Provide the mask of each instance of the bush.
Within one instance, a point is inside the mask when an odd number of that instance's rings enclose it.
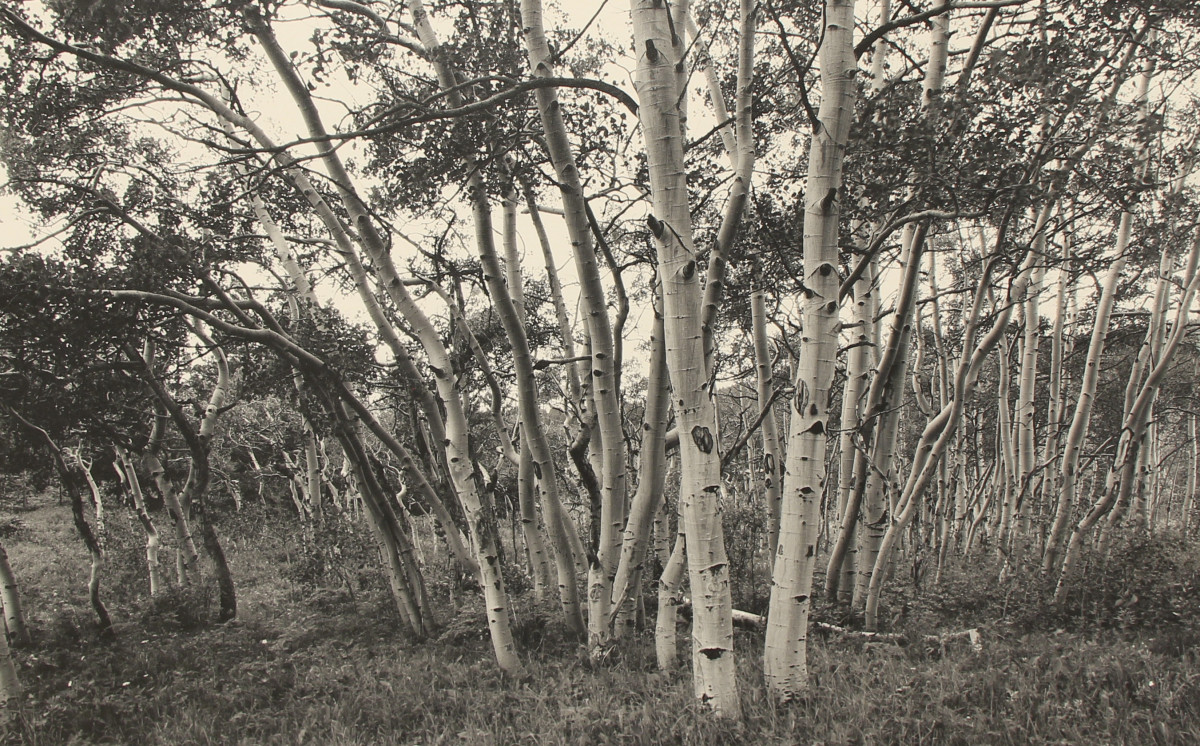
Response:
[[[380,587],[383,581],[379,558],[379,549],[367,525],[329,516],[324,522],[307,528],[307,537],[298,539],[284,566],[284,576],[306,594],[333,585],[344,585],[353,596],[359,592]]]
[[[141,616],[141,623],[147,630],[159,632],[172,631],[195,631],[209,626],[215,618],[213,603],[216,596],[215,590],[209,582],[198,582],[190,585],[171,587],[150,598],[145,610]]]
[[[1073,583],[1065,607],[1087,623],[1101,628],[1158,630],[1171,627],[1200,631],[1200,558],[1181,535],[1170,533],[1151,535],[1143,531],[1131,531],[1114,537],[1108,556],[1101,556],[1095,551],[1086,552],[1081,571]]]

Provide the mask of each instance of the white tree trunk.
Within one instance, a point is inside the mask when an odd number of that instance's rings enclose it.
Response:
[[[824,490],[830,392],[838,343],[840,190],[845,149],[854,110],[857,67],[853,53],[854,0],[826,0],[823,39],[819,52],[823,96],[811,140],[806,186],[803,252],[806,291],[802,303],[802,330],[800,361],[797,368],[787,451],[780,536],[774,567],[764,655],[764,673],[769,690],[785,700],[795,698],[807,689],[807,633],[821,496]]]
[[[653,213],[648,219],[658,250],[659,279],[663,294],[667,360],[677,424],[682,471],[680,507],[687,543],[687,560],[694,600],[693,633],[694,684],[697,697],[721,714],[735,719],[740,716],[733,651],[732,614],[728,565],[718,502],[721,481],[715,408],[707,393],[707,367],[704,362],[701,297],[687,193],[679,106],[683,40],[674,30],[666,6],[653,0],[633,0],[632,21],[638,62],[635,79],[650,175]]]
[[[139,477],[137,476],[134,463],[128,451],[119,447],[114,447],[118,459],[114,463],[118,476],[125,480],[133,501],[135,511],[146,535],[146,557],[149,579],[149,592],[152,597],[158,594],[161,589],[161,579],[159,563],[160,540],[152,519],[146,508]]]
[[[31,639],[22,608],[16,579],[8,558],[5,548],[0,543],[0,602],[2,602],[7,639],[15,645],[30,645]],[[0,676],[0,697],[3,690],[3,680]],[[8,651],[2,650],[0,656],[6,655]]]

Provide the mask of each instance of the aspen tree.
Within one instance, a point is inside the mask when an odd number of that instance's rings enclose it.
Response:
[[[1070,282],[1072,244],[1070,233],[1063,233],[1062,262],[1059,269],[1053,326],[1051,334],[1051,360],[1048,385],[1047,418],[1046,434],[1042,454],[1043,475],[1039,484],[1040,499],[1045,509],[1058,503],[1054,498],[1057,494],[1061,476],[1061,459],[1060,444],[1063,433],[1066,403],[1063,369],[1063,362],[1067,353],[1066,326],[1069,305],[1067,301]]]
[[[728,566],[718,503],[721,479],[715,408],[707,393],[708,374],[704,359],[701,296],[685,175],[679,105],[684,45],[666,6],[653,0],[634,0],[631,12],[637,62],[634,80],[640,103],[639,112],[650,172],[652,213],[647,219],[658,253],[659,282],[662,289],[667,362],[677,423],[681,464],[680,507],[687,544],[686,554],[693,597],[693,674],[696,695],[720,714],[734,719],[740,716],[733,651],[732,614]]]
[[[778,545],[782,494],[782,465],[779,440],[779,431],[773,407],[769,404],[774,397],[774,384],[766,330],[765,294],[761,287],[754,286],[751,291],[751,317],[756,379],[756,389],[759,407],[767,411],[760,426],[763,443],[761,469],[764,491],[768,532],[768,570],[772,565]]]
[[[876,282],[878,263],[873,255],[862,276],[850,288],[854,312],[852,322],[856,331],[852,349],[847,358],[847,384],[844,392],[841,424],[843,431],[839,446],[838,512],[840,527],[828,561],[826,591],[827,597],[845,599],[852,596],[857,570],[860,518],[865,486],[857,484],[856,477],[866,480],[867,456],[865,451],[869,444],[868,401],[860,401],[871,389],[872,377],[876,367],[879,329],[874,316],[878,302]],[[886,63],[889,42],[882,36],[872,45],[869,90],[871,96],[878,96],[887,82]],[[891,0],[880,0],[878,21],[881,26],[891,21]]]
[[[15,575],[13,571],[5,548],[0,543],[0,604],[3,608],[5,635],[7,641],[18,646],[23,646],[31,643],[31,637],[25,620]],[[0,650],[0,658],[8,651]],[[3,691],[3,683],[0,679],[0,691]],[[4,662],[0,660],[0,666]]]
[[[959,514],[965,514],[965,485],[961,483],[959,467],[964,456],[963,433],[961,429],[957,433],[952,448],[958,459],[952,467],[948,462],[949,458],[943,459],[939,465],[938,478],[938,508],[935,515],[935,540],[936,560],[935,583],[940,583],[945,561],[959,532]],[[930,310],[932,322],[932,332],[936,351],[935,372],[937,397],[934,406],[938,409],[943,408],[950,398],[950,360],[943,339],[943,331],[937,279],[937,257],[931,253],[929,267]]]
[[[846,545],[852,530],[856,541],[856,579],[853,604],[861,607],[870,579],[870,575],[886,525],[889,508],[885,504],[885,486],[893,482],[892,463],[906,386],[909,350],[913,332],[912,325],[922,255],[929,226],[925,220],[918,224],[906,223],[901,236],[901,264],[904,269],[890,332],[869,390],[863,418],[863,434],[871,449],[856,456],[854,468],[854,493],[848,497],[841,531]],[[922,86],[921,111],[927,122],[935,122],[928,109],[943,87],[947,62],[949,34],[949,4],[943,3],[938,6],[939,13],[931,20],[930,56]],[[835,552],[830,562],[841,561]],[[859,509],[862,516],[857,527],[853,521],[859,518]],[[844,546],[841,538],[835,551]]]
[[[18,676],[15,663],[13,659],[7,635],[0,635],[0,721],[7,725],[15,715],[15,711],[20,705],[23,693]]]
[[[393,358],[414,399],[420,404],[435,443],[445,443],[445,424],[436,400],[421,380],[421,376],[374,292],[367,271],[354,248],[347,230],[304,171],[288,158],[277,153],[276,159],[282,161],[282,174],[305,198],[334,240],[334,245],[352,279],[353,287]],[[306,315],[320,304],[310,283],[278,225],[267,209],[256,189],[247,185],[255,215],[266,232]],[[408,453],[392,449],[404,465],[408,474],[417,484],[427,506],[431,508],[443,529],[447,545],[461,566],[476,575],[479,567],[465,546],[462,535],[445,504]],[[210,106],[221,119],[226,136],[234,140],[233,125],[240,123],[266,148],[271,141],[247,120],[242,122],[228,105],[223,109]],[[306,421],[306,459],[310,426]],[[293,383],[299,388],[303,387],[300,379],[293,377]],[[305,95],[301,95],[298,102],[312,103]],[[238,169],[243,179],[249,179],[245,169]],[[315,120],[316,112],[311,110],[310,119]],[[230,91],[223,89],[228,100]],[[313,432],[312,443],[317,443]]]
[[[1012,522],[1017,491],[1016,483],[1018,471],[1017,460],[1014,447],[1014,431],[1012,413],[1010,408],[1011,372],[1008,340],[1006,335],[997,345],[997,427],[996,434],[1001,463],[998,473],[1001,488],[1000,503],[1000,512],[997,530],[996,552],[1000,558],[1007,557],[1009,532]]]
[[[224,404],[229,384],[229,369],[224,353],[199,325],[194,325],[192,331],[200,340],[214,351],[217,360],[218,378],[198,426],[193,426],[179,404],[168,392],[138,352],[128,347],[124,351],[131,362],[140,363],[139,373],[150,390],[165,409],[188,448],[190,456],[189,470],[184,486],[175,499],[178,506],[187,505],[198,519],[203,543],[212,561],[218,583],[220,608],[218,618],[223,622],[235,618],[237,613],[236,592],[231,572],[214,525],[206,514],[206,494],[210,479],[209,448],[215,429],[217,417]],[[198,551],[191,561],[197,563]]]
[[[617,574],[613,584],[611,618],[619,620],[615,632],[619,638],[634,621],[635,596],[641,585],[653,520],[663,502],[666,472],[665,435],[670,404],[669,400],[663,318],[656,301],[654,326],[651,340],[650,363],[638,469],[639,482],[631,503],[622,542]]]
[[[1001,342],[1013,310],[1012,300],[1023,293],[1032,271],[1033,253],[1027,252],[989,331],[975,344],[974,340],[982,318],[983,299],[990,294],[990,282],[1008,226],[1005,221],[998,232],[996,248],[986,260],[970,313],[964,324],[963,351],[956,369],[952,399],[924,428],[910,467],[908,476],[898,500],[898,514],[893,518],[881,543],[878,557],[873,568],[865,606],[867,630],[876,630],[878,622],[878,607],[883,578],[891,558],[891,552],[902,531],[908,526],[920,504],[924,492],[936,474],[938,465],[961,423],[965,401],[974,389],[984,362],[994,347]]]
[[[114,464],[114,469],[129,491],[136,513],[146,535],[146,560],[149,578],[149,591],[152,598],[161,591],[161,580],[159,564],[160,539],[156,528],[146,507],[142,487],[131,456],[127,450],[120,446],[114,447],[117,458]]]
[[[1189,254],[1184,275],[1184,288],[1171,333],[1164,344],[1160,358],[1148,374],[1122,423],[1120,439],[1106,485],[1095,502],[1073,530],[1064,556],[1055,594],[1056,601],[1062,604],[1085,539],[1100,519],[1106,516],[1113,506],[1129,499],[1133,486],[1136,462],[1158,387],[1185,333],[1190,307],[1200,287],[1200,272],[1196,271],[1200,258],[1200,230],[1198,228]]]
[[[545,597],[546,589],[552,581],[550,564],[539,527],[535,499],[535,471],[537,467],[527,441],[522,434],[519,452],[518,477],[518,499],[522,533],[533,577],[535,599],[541,600]],[[524,290],[517,243],[516,214],[517,195],[511,191],[504,198],[503,227],[504,265],[506,281],[519,321],[523,325],[527,324]]]
[[[1188,462],[1186,489],[1182,505],[1182,532],[1185,537],[1191,534],[1192,518],[1197,490],[1200,484],[1200,431],[1197,421],[1199,417],[1194,413],[1187,415],[1188,431],[1188,437],[1191,444],[1190,458]]]
[[[98,619],[100,633],[105,636],[113,634],[113,624],[107,608],[101,599],[100,580],[104,563],[103,550],[85,515],[82,497],[66,463],[62,450],[46,430],[31,422],[10,406],[0,404],[21,425],[31,432],[46,448],[61,482],[69,497],[74,523],[90,555],[91,563],[88,586],[89,600]],[[0,653],[0,697],[19,691],[15,673],[10,677],[5,669],[5,661],[11,662],[11,655],[5,655],[8,640],[5,636]]]
[[[823,36],[819,52],[823,95],[811,139],[805,198],[803,255],[805,292],[802,304],[801,358],[797,367],[786,460],[779,545],[775,558],[764,654],[764,673],[769,690],[783,699],[794,699],[807,689],[807,636],[821,495],[825,484],[825,457],[830,395],[838,340],[839,290],[838,247],[842,166],[854,108],[857,66],[853,52],[854,0],[828,0],[825,5]]]
[[[485,283],[510,343],[517,380],[518,405],[520,410],[523,442],[527,443],[533,460],[533,470],[544,505],[560,505],[557,472],[539,414],[532,360],[525,331],[524,322],[506,286],[493,239],[493,232],[482,179],[476,173],[469,188],[474,205],[476,238]],[[561,555],[559,584],[564,610],[573,629],[582,631],[582,619],[577,617],[578,603],[572,560],[568,546],[555,548]]]
[[[1114,249],[1114,258],[1105,277],[1097,304],[1084,370],[1076,405],[1063,447],[1063,460],[1061,470],[1061,483],[1055,510],[1055,516],[1042,558],[1042,571],[1047,574],[1055,567],[1059,550],[1074,506],[1076,483],[1083,444],[1087,437],[1099,374],[1099,365],[1115,298],[1118,281],[1127,261],[1127,253],[1132,227],[1132,214],[1124,210],[1120,215]],[[1155,60],[1148,54],[1144,61],[1136,83],[1135,102],[1140,107],[1142,119],[1148,115],[1150,82],[1155,68]],[[1141,143],[1137,158],[1144,168],[1147,143]],[[1119,79],[1110,91],[1110,101],[1119,85]],[[1130,47],[1130,56],[1136,48],[1136,43]]]
[[[682,529],[676,536],[674,545],[659,581],[658,608],[655,639],[656,661],[659,669],[666,671],[674,670],[677,666],[677,644],[676,640],[677,610],[682,601],[681,585],[686,567],[686,539]]]
[[[596,418],[592,447],[599,450],[601,505],[599,544],[588,578],[589,634],[593,647],[606,641],[613,578],[617,570],[622,529],[625,523],[626,481],[624,443],[621,429],[619,396],[613,329],[606,311],[606,300],[600,277],[582,184],[556,91],[553,87],[543,87],[534,92],[552,166],[556,175],[586,312],[586,329],[591,346],[592,365],[588,379],[592,388]],[[543,28],[540,0],[521,0],[522,31],[533,76],[541,78],[554,76],[554,61]]]
[[[1018,382],[1018,392],[1014,414],[1016,430],[1017,466],[1016,498],[1013,505],[1013,547],[1030,530],[1029,507],[1033,501],[1031,486],[1037,470],[1035,444],[1035,389],[1040,338],[1040,297],[1045,270],[1046,238],[1043,230],[1034,239],[1034,252],[1039,257],[1022,303],[1023,332]]]
[[[244,14],[250,27],[297,104],[311,135],[320,140],[319,152],[364,249],[371,258],[389,298],[412,328],[428,357],[441,400],[446,409],[444,442],[449,473],[467,515],[484,593],[494,651],[501,669],[509,673],[519,673],[520,668],[511,634],[506,594],[499,570],[499,549],[483,523],[483,502],[477,488],[467,442],[468,428],[452,363],[436,329],[417,305],[399,277],[386,246],[364,204],[353,188],[353,182],[332,146],[309,93],[297,76],[265,22],[253,9],[245,9]],[[416,1],[411,10],[423,43],[432,57],[444,56],[422,7]],[[342,237],[346,231],[337,230],[335,235],[348,253],[355,251]],[[266,138],[258,128],[251,129],[238,120],[260,142]],[[444,78],[450,73],[441,67],[439,77]]]
[[[722,296],[728,255],[738,235],[747,206],[756,156],[754,138],[752,97],[757,7],[755,3],[740,0],[735,110],[732,127],[720,126],[722,141],[732,166],[732,181],[716,238],[710,250],[702,303],[705,360],[711,370],[718,307]],[[711,62],[701,42],[701,59],[710,63],[705,66],[710,100],[719,123],[729,120],[721,89]],[[691,35],[698,38],[690,12],[687,19]],[[687,8],[686,4],[677,3],[677,8]],[[680,93],[686,97],[686,89]]]

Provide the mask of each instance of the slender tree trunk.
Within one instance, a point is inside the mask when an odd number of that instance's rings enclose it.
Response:
[[[656,625],[655,643],[657,664],[660,669],[666,671],[674,670],[678,665],[676,625],[678,608],[682,601],[681,585],[686,567],[686,542],[684,533],[680,531],[677,535],[674,547],[665,566],[659,583],[658,610]]]
[[[1009,399],[1011,387],[1011,371],[1007,339],[1001,339],[997,349],[998,356],[997,375],[997,440],[1002,464],[1000,472],[1003,496],[997,535],[996,549],[998,556],[1003,557],[1007,554],[1017,492],[1016,483],[1018,466],[1014,449],[1014,431]]]
[[[10,564],[5,548],[0,543],[0,598],[2,602],[7,640],[14,646],[27,646],[32,642],[22,608],[15,575]],[[0,674],[0,698],[4,688],[3,676]],[[3,657],[8,650],[0,650],[0,666],[3,665]]]
[[[1117,503],[1128,502],[1133,486],[1137,458],[1159,385],[1184,334],[1191,304],[1200,285],[1200,274],[1197,270],[1197,264],[1200,259],[1200,229],[1198,229],[1189,254],[1185,274],[1185,288],[1170,336],[1163,347],[1160,358],[1149,373],[1123,422],[1115,460],[1109,471],[1109,483],[1098,499],[1073,531],[1064,557],[1055,595],[1057,601],[1062,602],[1085,539],[1096,525]]]
[[[550,561],[547,555],[539,526],[535,498],[535,463],[524,434],[522,434],[519,452],[518,477],[518,504],[523,537],[534,585],[534,595],[537,600],[543,600],[551,581]],[[517,194],[511,191],[504,198],[503,244],[505,255],[505,275],[507,287],[520,322],[526,325],[526,311],[523,280],[517,243],[516,218]]]
[[[779,440],[779,430],[773,407],[770,408],[760,425],[763,442],[763,450],[761,467],[768,532],[768,570],[772,566],[779,539],[782,486],[782,463]],[[774,382],[766,331],[765,294],[761,288],[755,287],[751,292],[752,333],[759,409],[768,407],[774,396]]]
[[[803,254],[806,290],[802,306],[801,358],[797,369],[788,445],[779,547],[775,559],[764,655],[764,673],[769,690],[786,700],[800,696],[808,687],[807,660],[807,633],[821,496],[824,490],[830,390],[832,384],[838,340],[839,289],[838,250],[842,165],[854,108],[857,67],[853,53],[854,0],[826,0],[823,39],[819,50],[822,88],[822,100],[812,136],[806,185]]]
[[[737,238],[749,197],[755,157],[752,103],[754,52],[757,7],[755,2],[740,0],[737,83],[734,127],[721,127],[722,140],[733,166],[733,178],[718,233],[710,251],[702,304],[705,360],[711,370],[718,310],[723,292],[728,254]],[[720,87],[711,63],[706,68],[710,99],[719,122],[728,120]],[[687,24],[693,37],[699,37],[689,12]],[[709,62],[706,51],[701,51],[701,59]],[[680,94],[686,96],[686,86]],[[696,39],[697,47],[703,43]],[[687,6],[677,3],[680,8]]]
[[[397,309],[409,323],[426,352],[439,394],[446,409],[444,446],[451,480],[463,506],[476,554],[494,648],[501,670],[517,675],[521,669],[512,638],[506,596],[499,570],[499,549],[493,537],[485,530],[483,497],[478,492],[467,440],[467,422],[451,361],[438,333],[407,291],[395,268],[388,249],[335,150],[322,138],[320,147],[323,162],[328,169],[361,243],[371,257],[383,287]],[[247,20],[300,108],[310,132],[315,137],[324,138],[326,134],[310,96],[268,28],[254,12],[246,11]],[[421,2],[414,1],[409,4],[414,24],[438,70],[439,80],[448,88],[456,83],[444,62],[445,51],[441,49]],[[355,251],[337,220],[322,219],[331,228],[345,256],[354,256]],[[267,139],[256,132],[255,139]]]
[[[1193,413],[1187,416],[1188,428],[1188,435],[1191,446],[1191,451],[1187,475],[1187,484],[1182,506],[1182,532],[1185,538],[1190,535],[1192,527],[1192,516],[1194,509],[1197,490],[1200,485],[1200,427],[1198,427],[1199,416]]]
[[[1018,465],[1017,496],[1014,506],[1013,526],[1015,530],[1014,546],[1027,537],[1030,527],[1030,509],[1034,500],[1032,486],[1037,470],[1035,420],[1037,365],[1040,337],[1040,297],[1045,268],[1044,259],[1039,259],[1026,293],[1022,308],[1024,317],[1023,341],[1015,416],[1017,432],[1017,461]],[[1044,231],[1035,236],[1034,250],[1040,258],[1045,256],[1046,244]]]
[[[696,696],[725,717],[740,718],[733,651],[732,614],[728,566],[718,502],[721,481],[715,408],[707,393],[708,374],[704,360],[701,297],[688,201],[679,106],[684,41],[674,30],[667,8],[653,0],[633,0],[632,19],[638,62],[634,80],[641,106],[640,115],[648,159],[652,199],[652,214],[648,219],[658,252],[659,279],[663,294],[667,362],[677,423],[682,471],[680,507],[687,543],[687,559],[693,594],[693,674]]]
[[[134,463],[129,453],[123,448],[115,446],[117,461],[113,463],[118,475],[125,481],[133,501],[135,511],[146,535],[146,558],[149,580],[149,591],[152,598],[161,591],[161,580],[159,562],[160,541],[157,530],[146,507],[139,477],[137,476]]]
[[[539,88],[535,95],[550,157],[557,178],[581,286],[592,353],[591,380],[595,407],[598,438],[592,437],[592,448],[600,448],[601,522],[596,562],[589,569],[588,589],[589,611],[589,633],[593,646],[607,639],[607,622],[613,581],[618,565],[622,529],[625,523],[626,475],[613,330],[606,312],[606,301],[595,256],[583,188],[555,88]],[[535,77],[553,77],[554,61],[543,28],[541,3],[537,0],[521,0],[522,30],[531,68]]]
[[[643,421],[638,486],[632,501],[622,543],[620,560],[613,587],[612,614],[619,622],[614,631],[618,638],[630,630],[635,621],[635,600],[643,576],[653,519],[663,501],[666,471],[666,455],[664,441],[670,405],[669,398],[663,319],[656,302],[654,330],[652,336],[645,411]]]
[[[953,400],[926,425],[914,455],[908,478],[898,500],[899,512],[893,519],[881,543],[879,554],[873,569],[865,607],[867,628],[874,631],[878,623],[878,605],[884,576],[891,558],[891,550],[912,519],[926,488],[936,473],[939,460],[952,440],[961,422],[966,398],[974,389],[985,359],[1002,339],[1012,312],[1011,298],[1019,297],[1030,277],[1032,253],[1027,254],[991,329],[975,346],[974,341],[982,312],[983,299],[988,295],[991,274],[997,260],[995,251],[986,261],[970,313],[964,326],[963,351],[955,376]],[[1007,226],[1005,222],[998,231],[997,246],[1003,241]]]
[[[1042,455],[1044,472],[1040,481],[1039,496],[1044,510],[1050,510],[1052,503],[1057,510],[1057,498],[1061,475],[1061,451],[1060,446],[1063,433],[1066,402],[1064,387],[1063,363],[1067,352],[1066,329],[1068,310],[1067,300],[1070,277],[1071,242],[1069,233],[1063,233],[1063,259],[1059,274],[1055,310],[1055,318],[1051,335],[1051,359],[1049,375],[1049,389],[1046,434]]]
[[[100,579],[104,561],[103,549],[86,518],[82,497],[66,463],[63,452],[47,431],[32,423],[11,407],[4,405],[5,409],[22,425],[35,434],[43,443],[49,452],[63,487],[69,496],[74,523],[91,556],[91,567],[88,586],[90,602],[98,619],[101,636],[111,636],[113,632],[111,618],[101,598]],[[3,697],[10,682],[3,668],[5,659],[11,663],[11,655],[6,655],[8,645],[5,637],[0,654],[0,697]],[[11,685],[14,689],[17,685],[15,672],[11,678]]]
[[[477,174],[471,178],[469,190],[475,216],[476,240],[485,283],[509,342],[516,379],[516,388],[523,437],[533,458],[533,469],[543,505],[550,506],[550,515],[562,516],[561,501],[559,492],[557,471],[540,415],[532,356],[530,352],[524,322],[506,284],[494,243],[491,217],[483,179]],[[584,626],[574,574],[574,560],[569,545],[564,540],[567,530],[563,527],[553,533],[561,540],[554,546],[558,562],[560,599],[570,627],[577,633],[582,633]]]
[[[860,401],[868,391],[874,342],[873,273],[869,271],[853,287],[853,332],[850,351],[847,356],[847,379],[843,394],[839,453],[838,502],[839,531],[827,565],[826,596],[846,601],[852,599],[857,563],[859,522],[861,502],[854,490],[854,466],[857,460],[858,448],[865,448],[865,444],[855,441],[861,421]]]
[[[13,659],[9,643],[8,637],[0,634],[0,721],[7,725],[13,718],[21,704],[23,691],[19,681],[15,663]]]

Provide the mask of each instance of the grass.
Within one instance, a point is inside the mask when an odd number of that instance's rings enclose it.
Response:
[[[1200,655],[1195,618],[1164,622],[1173,602],[1192,603],[1191,586],[1166,589],[1157,611],[1114,590],[1111,613],[1103,616],[1094,594],[1059,613],[1027,579],[1000,583],[988,566],[953,568],[939,588],[897,589],[887,617],[904,636],[902,644],[814,634],[810,648],[811,689],[803,702],[775,703],[762,686],[759,635],[739,630],[736,642],[744,718],[739,724],[718,720],[694,705],[688,671],[663,674],[654,669],[653,639],[641,635],[598,664],[564,641],[555,616],[520,598],[513,602],[529,675],[520,681],[504,680],[493,664],[479,602],[460,592],[455,613],[445,588],[430,582],[444,607],[440,638],[415,645],[396,634],[392,607],[370,564],[352,550],[343,555],[343,573],[318,573],[312,556],[295,552],[291,529],[251,516],[225,529],[239,588],[240,618],[222,627],[210,623],[216,593],[204,588],[147,600],[136,527],[116,510],[110,519],[108,597],[119,635],[103,640],[95,632],[85,594],[87,560],[63,507],[45,503],[28,512],[5,512],[0,528],[27,602],[36,642],[16,655],[27,698],[2,742],[28,744],[368,744],[380,743],[695,744],[773,743],[830,744],[1200,744]],[[983,649],[955,641],[939,645],[923,635],[979,625]],[[1096,573],[1117,573],[1096,563],[1087,572]],[[836,611],[821,607],[817,615],[832,620]],[[1175,565],[1169,583],[1185,583]]]

